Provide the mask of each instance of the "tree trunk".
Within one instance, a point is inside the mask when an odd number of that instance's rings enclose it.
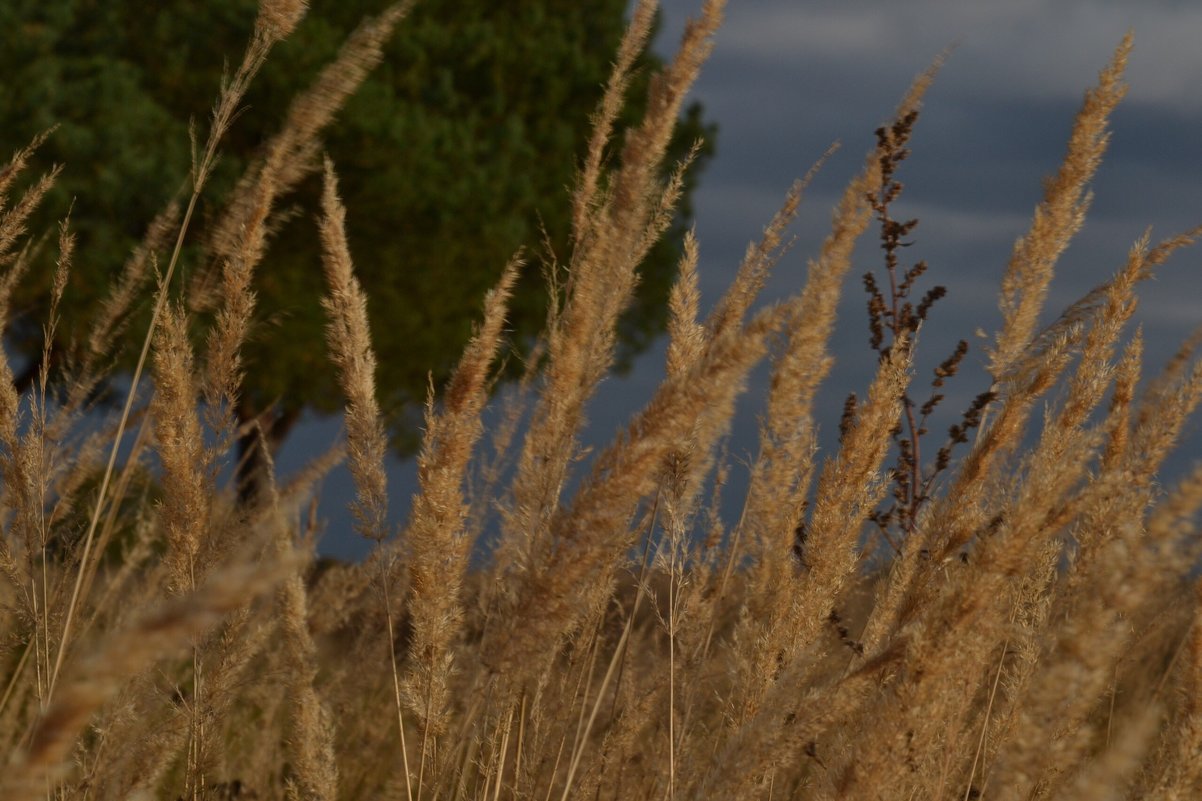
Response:
[[[246,400],[240,400],[236,409],[240,433],[238,437],[238,461],[234,472],[240,506],[250,508],[261,502],[272,478],[269,472],[268,461],[261,449],[262,440],[266,440],[269,456],[273,460],[283,442],[300,417],[300,409],[290,408],[280,412],[274,406],[257,413]]]
[[[33,385],[40,373],[42,366],[44,354],[44,350],[39,350],[34,358],[30,359],[22,370],[14,376],[13,383],[18,396],[23,396]]]

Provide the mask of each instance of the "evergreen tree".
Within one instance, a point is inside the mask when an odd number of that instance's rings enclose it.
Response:
[[[594,111],[625,23],[625,0],[423,0],[396,31],[383,62],[344,109],[324,141],[339,170],[356,270],[369,293],[374,342],[381,362],[377,386],[396,449],[411,452],[430,373],[439,386],[465,344],[483,295],[516,249],[540,254],[544,238],[563,257],[569,248],[569,195]],[[65,170],[40,225],[47,231],[70,204],[80,247],[53,352],[64,355],[87,332],[91,313],[149,222],[187,178],[190,119],[202,122],[216,94],[224,59],[240,52],[257,10],[254,0],[164,3],[151,12],[142,0],[10,0],[0,5],[0,30],[15,31],[0,50],[0,118],[19,123],[0,130],[0,149],[12,151],[52,125],[59,126],[38,154],[45,165],[63,163]],[[315,177],[284,201],[292,206],[255,278],[259,302],[255,330],[245,352],[247,371],[242,416],[275,415],[277,442],[305,408],[328,414],[342,405],[323,352],[323,312],[315,300],[324,290],[314,216],[319,188]],[[304,24],[270,56],[222,150],[222,159],[198,219],[214,219],[228,190],[279,124],[290,100],[328,62],[361,16],[379,11],[383,0],[314,0]],[[647,258],[635,305],[623,323],[619,364],[625,364],[663,329],[667,295],[689,211],[688,193],[711,144],[692,171],[676,227]],[[48,269],[23,285],[9,344],[34,364],[42,351],[42,316],[50,284]],[[527,269],[513,303],[511,326],[519,349],[529,345],[545,317],[545,287],[537,268]],[[672,148],[680,157],[698,137],[712,144],[714,131],[694,104],[683,119]],[[621,125],[640,119],[646,83],[659,61],[645,54]],[[200,236],[193,236],[183,264],[198,266]]]

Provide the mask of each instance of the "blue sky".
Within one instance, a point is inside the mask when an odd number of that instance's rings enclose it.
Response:
[[[728,283],[749,240],[757,236],[790,185],[836,140],[842,146],[808,191],[795,232],[798,242],[764,293],[767,301],[797,290],[830,220],[830,209],[913,77],[950,44],[956,47],[929,94],[899,178],[907,185],[896,215],[921,219],[906,257],[930,262],[926,286],[943,283],[949,291],[923,330],[917,387],[960,337],[971,340],[970,367],[983,359],[973,330],[995,331],[997,286],[1014,239],[1023,233],[1041,193],[1041,179],[1058,167],[1078,103],[1128,28],[1136,34],[1128,73],[1129,95],[1114,118],[1111,150],[1094,183],[1095,199],[1089,223],[1062,260],[1048,306],[1048,317],[1118,269],[1132,243],[1150,225],[1155,241],[1202,221],[1202,18],[1202,3],[1083,0],[1010,0],[1003,2],[928,0],[823,1],[733,0],[693,95],[719,127],[716,153],[695,196],[703,302],[712,302]],[[1192,250],[1175,257],[1142,292],[1137,319],[1145,328],[1150,373],[1202,318],[1202,251]],[[833,347],[838,363],[819,402],[828,454],[843,397],[866,386],[874,361],[868,347],[859,274],[879,264],[875,237],[869,234],[856,254]],[[607,379],[592,406],[589,440],[602,444],[649,398],[662,372],[663,343],[643,356],[628,377]],[[322,551],[347,557],[363,550],[343,531],[349,479],[343,470],[329,480],[322,511],[332,526]],[[756,372],[729,443],[737,458],[754,451],[755,414],[766,385],[766,370]],[[666,54],[701,0],[667,0],[657,50]],[[394,514],[402,520],[415,484],[413,464],[396,462],[391,465]],[[969,368],[949,387],[948,414],[987,386],[979,372]],[[311,425],[288,445],[298,458],[307,445],[337,437],[337,421]],[[1199,451],[1195,435],[1173,462],[1174,471],[1191,463]]]

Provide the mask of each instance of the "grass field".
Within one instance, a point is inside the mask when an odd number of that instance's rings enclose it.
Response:
[[[642,256],[671,223],[685,165],[660,180],[669,135],[721,22],[723,2],[706,0],[652,90],[646,118],[622,143],[611,140],[634,58],[650,37],[655,3],[636,3],[572,196],[573,251],[544,265],[551,303],[543,339],[499,426],[485,431],[480,418],[505,347],[506,299],[528,256],[515,256],[483,303],[480,322],[449,384],[430,399],[419,461],[420,489],[400,530],[390,529],[380,414],[365,296],[347,242],[335,164],[322,157],[321,135],[409,9],[404,3],[363,22],[211,221],[193,213],[256,70],[305,14],[301,0],[265,0],[245,56],[223,85],[182,202],[163,211],[115,284],[80,359],[44,371],[28,394],[15,392],[11,364],[0,370],[0,738],[0,799],[835,799],[1197,798],[1202,792],[1202,642],[1196,513],[1202,502],[1202,467],[1167,488],[1157,477],[1202,396],[1196,332],[1165,365],[1144,363],[1140,332],[1128,330],[1140,283],[1202,232],[1134,242],[1115,274],[1041,327],[1056,261],[1083,224],[1132,42],[1124,39],[1083,99],[1062,161],[1014,248],[998,294],[1002,323],[987,341],[988,384],[946,433],[925,426],[965,356],[964,344],[923,340],[922,323],[943,292],[903,256],[911,222],[891,216],[912,129],[940,63],[918,76],[848,184],[800,291],[776,305],[756,300],[787,239],[808,179],[795,184],[713,309],[699,309],[698,256],[705,231],[687,240],[672,294],[664,379],[645,407],[609,445],[588,453],[579,442],[591,396],[613,362],[617,320],[632,297]],[[316,171],[325,182],[320,218],[329,355],[346,397],[345,443],[250,497],[224,481],[240,434],[232,413],[244,368],[239,354],[255,315],[254,277],[287,191]],[[818,452],[813,399],[832,364],[828,346],[856,241],[877,237],[884,259],[866,287],[876,376],[846,402],[837,450]],[[0,321],[43,233],[24,229],[55,176],[26,169],[37,140],[0,171]],[[716,511],[733,464],[721,447],[749,371],[766,359],[772,378],[741,516],[729,526]],[[314,487],[343,460],[355,476],[354,528],[374,546],[361,564],[315,564],[313,543],[321,528]],[[155,309],[122,409],[100,425],[89,405],[132,310],[145,301]],[[45,245],[57,248],[56,293],[69,292],[75,253],[69,218]],[[177,269],[183,242],[205,242],[207,268],[185,278]],[[931,377],[911,369],[917,347],[947,355]],[[482,565],[478,540],[496,530]]]

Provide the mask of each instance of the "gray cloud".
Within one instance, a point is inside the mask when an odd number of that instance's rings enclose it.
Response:
[[[1075,96],[1098,70],[1127,29],[1134,29],[1142,45],[1131,62],[1131,84],[1148,100],[1187,107],[1202,99],[1196,78],[1202,73],[1202,51],[1195,46],[1202,27],[1202,8],[1196,4],[1163,2],[1101,2],[1094,0],[1012,0],[1007,2],[936,0],[877,0],[866,2],[802,2],[771,0],[753,3],[730,3],[714,61],[730,58],[756,64],[768,71],[789,71],[792,66],[816,59],[857,69],[867,66],[886,74],[899,70],[914,71],[953,41],[961,44],[955,60],[963,67],[946,80],[953,86],[976,92],[989,89],[978,79],[991,75],[999,84],[993,91],[1026,96]],[[663,5],[673,22],[689,13],[695,4],[673,0]]]

